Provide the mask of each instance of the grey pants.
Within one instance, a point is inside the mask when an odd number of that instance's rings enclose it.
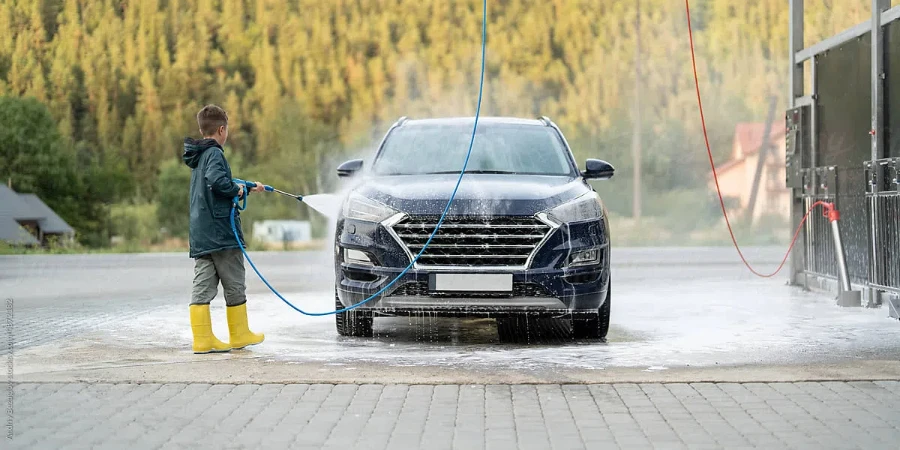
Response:
[[[209,304],[215,297],[218,291],[218,285],[220,281],[223,287],[224,295],[227,306],[237,306],[246,303],[246,294],[244,257],[240,249],[230,249],[215,252],[196,258],[195,265],[191,304]]]

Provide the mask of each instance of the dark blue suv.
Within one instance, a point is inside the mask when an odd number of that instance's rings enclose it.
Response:
[[[605,339],[610,317],[610,238],[606,208],[587,180],[612,178],[615,168],[602,160],[587,159],[585,171],[579,169],[559,128],[545,117],[535,120],[507,118],[480,118],[469,164],[444,224],[413,268],[379,297],[354,310],[335,315],[338,333],[347,336],[372,336],[373,317],[418,314],[463,317],[475,316],[496,317],[501,336],[518,333],[523,325],[537,317],[571,320],[575,338]],[[426,242],[451,195],[467,152],[475,118],[411,120],[402,117],[386,134],[370,164],[355,159],[338,167],[338,176],[353,177],[356,184],[345,199],[338,219],[335,240],[336,308],[354,305],[382,289],[407,267]]]

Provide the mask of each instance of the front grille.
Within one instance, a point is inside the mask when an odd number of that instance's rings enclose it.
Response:
[[[437,297],[451,296],[456,297],[462,296],[469,297],[484,297],[488,298],[495,297],[555,297],[542,286],[536,283],[520,282],[514,282],[512,292],[457,293],[451,293],[433,292],[429,291],[428,282],[409,282],[404,284],[394,291],[390,296]]]
[[[532,217],[448,217],[442,224],[440,229],[417,262],[422,266],[462,266],[466,267],[505,266],[517,267],[525,266],[529,257],[538,245],[550,231],[551,227]],[[414,256],[419,253],[435,227],[440,217],[408,217],[392,227],[402,242]]]

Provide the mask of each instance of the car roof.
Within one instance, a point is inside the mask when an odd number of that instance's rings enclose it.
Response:
[[[472,124],[474,121],[474,117],[446,117],[444,118],[410,119],[402,122],[402,126],[431,125],[455,125]],[[508,124],[521,125],[546,126],[548,124],[538,119],[528,119],[512,117],[479,117],[479,124]]]

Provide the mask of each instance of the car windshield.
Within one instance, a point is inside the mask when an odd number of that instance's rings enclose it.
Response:
[[[466,169],[466,173],[484,173],[545,175],[568,176],[573,174],[573,167],[561,140],[554,129],[542,126],[517,124],[479,124],[470,159]],[[388,137],[372,168],[374,173],[380,175],[404,175],[458,173],[462,168],[471,138],[472,124],[455,124],[451,125],[414,125],[395,129]]]

